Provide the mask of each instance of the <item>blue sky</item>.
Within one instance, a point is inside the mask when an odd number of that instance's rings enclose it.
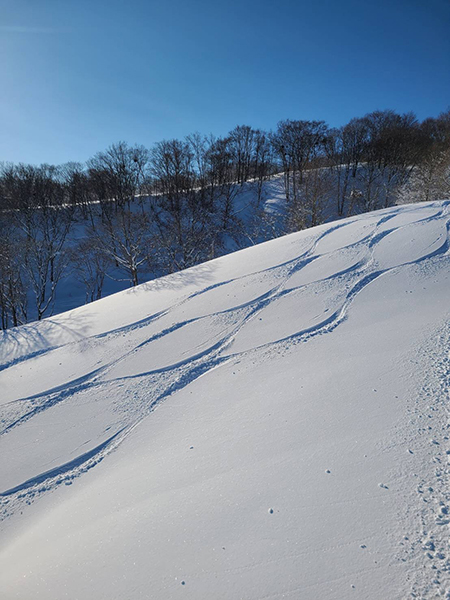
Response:
[[[335,127],[375,109],[391,108],[400,112],[415,111],[420,119],[437,115],[450,107],[450,2],[446,0],[340,0],[217,1],[185,0],[162,1],[145,0],[0,0],[0,161],[62,163],[70,160],[83,161],[119,139],[148,146],[158,140],[184,136],[194,131],[223,135],[239,123],[272,130],[280,119],[323,119]]]

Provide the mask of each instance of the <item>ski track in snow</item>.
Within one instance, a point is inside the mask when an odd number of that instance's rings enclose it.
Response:
[[[348,317],[351,306],[357,296],[377,279],[406,267],[432,259],[449,260],[450,202],[446,202],[436,214],[394,226],[400,210],[381,211],[370,232],[349,246],[339,246],[321,254],[321,242],[332,242],[337,231],[365,221],[359,217],[336,224],[312,238],[308,249],[295,258],[255,273],[217,283],[194,293],[166,309],[132,324],[70,344],[73,350],[80,344],[101,345],[103,349],[120,337],[121,347],[128,346],[128,351],[70,381],[66,381],[42,392],[12,401],[0,407],[0,436],[5,436],[43,412],[65,403],[81,401],[94,392],[108,399],[108,389],[120,387],[120,404],[116,401],[111,408],[117,422],[111,436],[110,426],[104,429],[110,434],[92,449],[0,492],[0,520],[10,516],[24,503],[30,503],[41,494],[63,483],[69,485],[74,479],[100,462],[112,451],[116,449],[129,433],[164,400],[196,379],[226,363],[237,363],[250,353],[253,360],[266,360],[273,355],[288,352],[293,345],[307,342],[316,336],[331,333]],[[276,339],[269,332],[267,340],[252,348],[233,350],[233,346],[239,343],[239,333],[262,315],[267,308],[291,294],[300,294],[315,285],[320,296],[320,289],[334,285],[336,289],[333,306],[324,310],[321,320]],[[445,454],[444,445],[448,440],[448,424],[443,424],[435,442],[436,481],[431,490],[417,487],[425,503],[423,520],[424,528],[423,539],[413,542],[423,546],[433,568],[440,573],[450,571],[450,554],[435,526],[428,531],[427,521],[432,505],[435,525],[448,528],[450,521],[450,499],[448,469],[443,463],[449,461],[449,451]],[[407,231],[410,226],[425,226],[436,222],[442,223],[442,235],[422,254],[411,261],[380,267],[376,259],[377,253],[391,236]],[[173,362],[129,375],[115,376],[114,372],[127,360],[136,361],[141,354],[191,328],[204,327],[207,333],[201,344],[180,353]],[[218,289],[226,290],[228,286],[244,285],[246,280],[257,277],[263,283],[268,282],[268,289],[256,297],[212,313],[171,322],[173,317],[200,297]],[[335,255],[346,261],[346,253],[350,255],[350,264],[345,268],[305,284],[301,283],[302,269],[319,261],[322,257]],[[0,366],[0,371],[31,360],[39,360],[46,355],[59,350],[63,347],[39,350]],[[443,403],[448,401],[449,379],[449,357],[438,366],[442,374],[439,383]],[[295,277],[301,281],[291,288],[288,283]],[[412,591],[418,597],[431,590]],[[174,343],[174,354],[179,351],[178,344]],[[146,330],[157,327],[149,336]],[[105,418],[111,420],[111,411]]]

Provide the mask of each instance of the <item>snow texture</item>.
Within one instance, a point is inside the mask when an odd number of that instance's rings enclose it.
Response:
[[[224,599],[231,600],[385,598],[450,598],[449,392],[450,388],[450,201],[396,207],[313,228],[246,249],[45,320],[0,333],[0,595],[1,599]]]

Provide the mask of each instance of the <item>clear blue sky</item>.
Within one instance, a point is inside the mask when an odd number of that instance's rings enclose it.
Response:
[[[0,161],[60,163],[71,160],[81,161],[118,140],[150,146],[155,141],[183,136],[194,131],[222,135],[239,123],[272,130],[280,119],[323,119],[335,127],[375,109],[391,108],[400,112],[415,111],[420,119],[436,115],[450,107],[450,0],[219,0],[127,0],[0,0]]]

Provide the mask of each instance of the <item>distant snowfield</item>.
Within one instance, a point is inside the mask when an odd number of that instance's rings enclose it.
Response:
[[[256,246],[106,298],[67,313],[0,334],[0,598],[5,599],[188,599],[192,600],[359,599],[450,598],[449,392],[450,388],[450,201],[397,207],[317,227]]]

